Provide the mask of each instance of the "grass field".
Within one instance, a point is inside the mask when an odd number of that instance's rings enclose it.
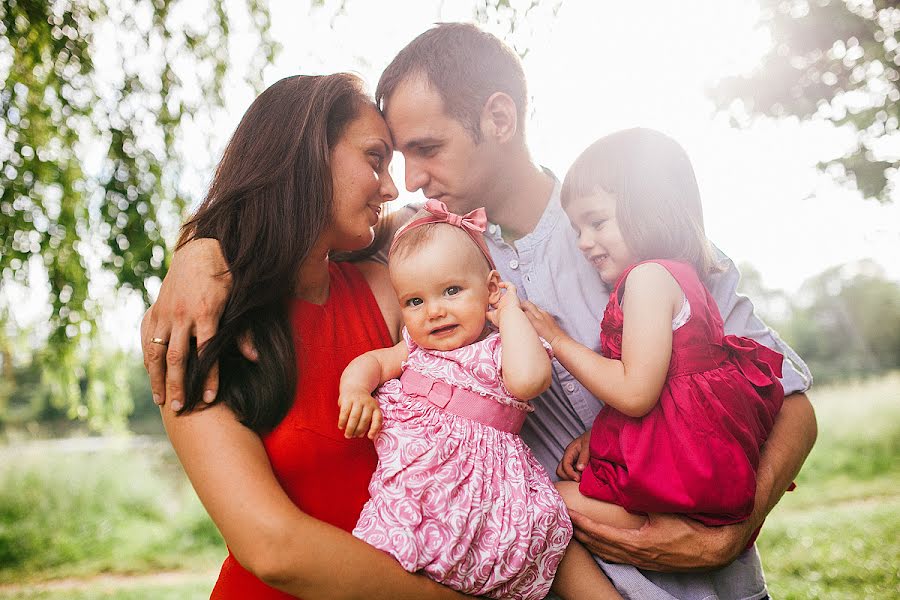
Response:
[[[207,598],[225,550],[221,539],[193,494],[166,443],[148,445],[75,452],[19,447],[0,448],[0,600],[15,598],[48,600],[109,598],[118,600]],[[786,495],[766,523],[759,543],[772,595],[776,599],[827,598],[900,598],[900,372],[879,379],[818,389],[812,395],[819,422],[819,441],[797,480],[798,490]]]

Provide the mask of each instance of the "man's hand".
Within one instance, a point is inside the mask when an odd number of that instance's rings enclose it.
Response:
[[[382,414],[376,400],[368,393],[363,390],[353,390],[351,391],[341,391],[338,402],[340,409],[338,428],[344,430],[345,438],[359,438],[368,433],[368,439],[374,439],[381,429],[382,423]]]
[[[589,451],[590,429],[586,433],[574,439],[567,447],[556,471],[557,476],[563,480],[579,482],[581,478],[581,474],[587,465],[589,457]]]
[[[522,308],[538,335],[544,339],[555,349],[558,341],[568,336],[558,324],[555,319],[551,314],[529,301],[525,300],[521,302]]]
[[[231,276],[217,239],[195,239],[176,251],[156,302],[145,315],[140,326],[145,369],[149,373],[154,402],[161,405],[168,401],[173,411],[183,407],[185,372],[191,337],[195,337],[199,349],[215,334],[231,289]],[[210,371],[205,383],[204,400],[211,403],[218,392],[218,368],[216,364]]]
[[[704,571],[724,566],[733,561],[745,548],[755,527],[750,520],[733,525],[708,527],[699,522],[686,517],[668,514],[650,514],[645,525],[638,529],[623,529],[595,522],[579,512],[569,511],[575,530],[575,537],[593,553],[610,562],[630,564],[642,569],[667,572]]]

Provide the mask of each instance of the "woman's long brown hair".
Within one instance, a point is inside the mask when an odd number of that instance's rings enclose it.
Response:
[[[289,324],[288,307],[299,268],[330,219],[332,198],[331,149],[368,99],[358,78],[347,73],[324,76],[295,76],[282,79],[263,92],[248,109],[224,151],[205,200],[182,229],[177,248],[196,238],[214,238],[220,242],[232,279],[232,290],[214,338],[189,358],[184,412],[203,405],[204,380],[213,364],[219,362],[219,390],[216,398],[230,407],[244,425],[260,433],[270,431],[284,418],[293,401],[298,377],[294,334]],[[238,337],[250,333],[260,356],[257,362],[248,361],[238,351]]]

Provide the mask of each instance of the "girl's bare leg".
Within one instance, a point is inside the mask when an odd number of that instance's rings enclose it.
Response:
[[[573,539],[569,544],[557,571],[552,587],[552,591],[565,600],[621,600],[621,597],[587,550],[580,543]]]
[[[573,539],[569,545],[557,572],[552,589],[558,595],[566,600],[597,599],[617,599],[622,598],[596,563],[590,553],[579,543]],[[561,481],[556,483],[557,488],[569,509],[583,514],[592,520],[622,528],[640,528],[646,521],[646,517],[630,513],[618,505],[587,498],[580,493],[578,483],[571,481]]]
[[[630,513],[620,506],[586,497],[579,492],[579,483],[571,481],[560,481],[555,484],[566,505],[569,509],[582,514],[594,521],[621,528],[634,529],[642,527],[647,520],[645,516],[637,515]]]

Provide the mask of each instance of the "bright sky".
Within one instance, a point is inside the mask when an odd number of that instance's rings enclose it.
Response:
[[[565,0],[555,19],[546,6],[535,9],[523,25],[529,50],[524,62],[532,99],[532,115],[527,129],[534,158],[561,177],[577,154],[600,135],[637,124],[659,129],[679,139],[692,157],[703,195],[708,236],[737,262],[750,262],[760,269],[767,286],[794,291],[804,279],[834,265],[863,258],[875,258],[895,279],[900,277],[900,198],[886,207],[843,189],[814,169],[817,162],[843,153],[849,136],[820,123],[762,121],[746,131],[731,129],[726,118],[717,114],[703,90],[720,76],[751,70],[770,43],[766,33],[755,29],[758,6],[753,0],[716,0],[628,2]],[[436,21],[471,20],[476,2],[469,0],[422,0],[418,2],[346,0],[346,10],[337,15],[338,2],[326,1],[324,7],[310,12],[309,1],[272,0],[273,35],[284,47],[275,64],[264,72],[267,85],[288,74],[354,70],[374,86],[381,71],[401,47]],[[230,132],[253,96],[233,95],[229,107],[233,122],[221,124],[223,134]],[[402,158],[395,156],[395,177],[402,182]],[[237,43],[232,54],[239,60],[240,49]]]
[[[524,64],[532,98],[528,135],[534,158],[562,177],[573,158],[593,140],[612,131],[638,125],[660,129],[680,140],[691,156],[700,182],[709,237],[736,261],[755,264],[767,286],[793,291],[807,278],[831,266],[870,257],[900,281],[900,198],[885,206],[843,189],[815,170],[815,163],[844,153],[849,136],[822,124],[761,120],[748,130],[734,130],[703,93],[719,77],[752,69],[770,42],[765,33],[754,29],[758,7],[754,0],[716,0],[628,2],[565,0],[555,19],[546,5],[532,10],[515,41],[529,48]],[[416,2],[347,0],[344,12],[336,0],[326,0],[323,8],[311,9],[309,0],[271,0],[272,35],[283,48],[276,61],[262,73],[266,85],[290,74],[356,71],[374,88],[381,71],[401,47],[436,21],[471,20],[476,0],[420,0]],[[199,202],[225,143],[254,96],[242,80],[255,38],[247,29],[241,1],[231,0],[232,16],[231,62],[235,79],[228,89],[227,110],[213,123],[199,125],[187,133],[182,146],[196,168],[186,167],[183,184]],[[105,328],[124,347],[138,347],[137,333],[122,337],[140,313],[140,301],[119,299],[106,311]],[[395,179],[402,183],[402,156],[396,155],[393,166]],[[103,67],[103,52],[98,53],[98,69]],[[505,32],[489,25],[488,29],[502,36]],[[400,201],[415,198],[407,193]]]

